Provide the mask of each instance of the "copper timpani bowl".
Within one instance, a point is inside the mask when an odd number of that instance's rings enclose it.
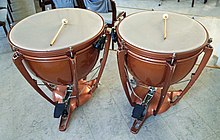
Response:
[[[70,61],[69,60],[71,56],[76,57],[76,67],[77,79],[83,78],[91,71],[95,64],[97,60],[99,55],[99,51],[93,47],[93,43],[97,41],[100,36],[103,35],[104,29],[104,22],[102,18],[97,14],[91,11],[82,9],[72,8],[67,8],[63,9],[57,9],[39,13],[24,19],[13,27],[9,34],[9,41],[12,47],[22,55],[24,59],[23,63],[25,63],[26,67],[36,76],[42,80],[46,82],[61,85],[73,84],[73,80]],[[53,46],[50,46],[50,42],[60,27],[62,19],[68,19],[68,24],[64,26],[57,39]]]
[[[165,79],[167,67],[167,62],[175,61],[176,65],[173,77],[172,76],[171,85],[179,81],[185,77],[192,69],[196,62],[198,57],[203,51],[208,42],[209,35],[204,26],[195,20],[182,15],[168,12],[152,11],[147,11],[131,15],[122,20],[118,26],[117,30],[119,49],[126,50],[125,63],[128,70],[134,78],[145,84],[157,87],[162,86]],[[168,14],[169,17],[166,22],[167,26],[167,38],[165,39],[163,38],[164,32],[164,25],[163,14]]]

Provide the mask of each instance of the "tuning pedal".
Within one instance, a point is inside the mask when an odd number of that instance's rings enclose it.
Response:
[[[65,110],[65,103],[56,103],[55,105],[54,114],[54,118],[58,118],[62,115]]]
[[[142,120],[144,116],[144,113],[145,109],[146,109],[144,105],[135,104],[134,108],[132,112],[132,117],[138,120]]]

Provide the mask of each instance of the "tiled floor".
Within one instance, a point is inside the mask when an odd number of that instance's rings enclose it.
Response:
[[[101,84],[94,94],[92,99],[87,103],[76,110],[73,114],[67,131],[63,132],[58,132],[58,126],[59,120],[53,118],[53,107],[36,93],[25,80],[15,67],[11,59],[12,55],[9,45],[2,29],[0,29],[0,121],[0,139],[5,140],[10,140],[14,139],[21,140],[43,140],[58,139],[62,140],[66,139],[83,140],[103,140],[107,139],[112,140],[144,140],[148,139],[155,140],[182,140],[186,139],[193,140],[220,140],[220,95],[219,91],[220,85],[219,81],[220,77],[220,69],[215,69],[205,68],[200,78],[184,98],[175,106],[166,112],[155,117],[150,117],[145,123],[140,131],[137,135],[130,133],[129,128],[131,125],[131,117],[132,107],[130,107],[121,85],[117,67],[116,52],[110,51],[106,67],[101,80]],[[216,49],[220,43],[220,5],[217,7],[215,6],[216,0],[210,0],[205,5],[200,1],[196,1],[194,9],[190,7],[192,1],[186,1],[182,0],[178,3],[172,0],[164,0],[162,6],[158,7],[158,1],[154,0],[149,1],[145,0],[116,0],[119,9],[124,10],[129,14],[140,10],[149,10],[153,8],[156,10],[166,10],[173,11],[195,17],[206,26],[213,40],[213,46]],[[27,16],[35,13],[35,8],[32,0],[12,0],[12,6],[14,10],[13,14],[16,22]],[[173,85],[174,90],[185,84]],[[210,63],[212,66],[214,58]]]

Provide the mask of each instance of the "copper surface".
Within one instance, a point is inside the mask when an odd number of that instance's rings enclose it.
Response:
[[[96,81],[95,79],[88,82],[85,80],[82,79],[78,81],[78,90],[80,93],[79,98],[78,96],[79,102],[79,104],[77,104],[77,98],[75,97],[71,98],[70,101],[70,105],[69,112],[67,117],[61,117],[60,122],[59,130],[61,131],[65,131],[68,125],[71,115],[76,108],[82,105],[88,101],[92,96],[92,92],[91,91],[92,87]],[[53,92],[53,98],[54,102],[62,103],[63,101],[64,96],[65,98],[67,86],[58,85]],[[72,96],[76,96],[77,93],[74,93],[73,91]]]
[[[11,42],[9,37],[10,44],[15,50],[13,60],[16,66],[20,72],[32,87],[44,98],[53,105],[57,102],[62,103],[65,96],[67,92],[67,86],[73,85],[70,102],[70,105],[68,109],[68,116],[61,116],[60,122],[59,131],[65,131],[67,127],[73,111],[78,107],[82,105],[88,101],[92,96],[92,94],[98,86],[99,81],[103,72],[106,62],[108,54],[110,43],[111,37],[108,31],[104,30],[104,26],[101,31],[97,35],[91,39],[81,44],[72,47],[72,49],[66,48],[61,50],[49,51],[41,51],[43,52],[25,50],[20,48],[16,46]],[[95,65],[99,57],[100,50],[94,49],[93,44],[104,34],[106,34],[107,40],[105,43],[104,52],[100,59],[102,60],[100,65],[101,65],[97,75],[92,79],[86,82],[86,78]],[[45,85],[53,94],[52,99],[48,97],[46,93],[38,86],[37,80],[33,79],[30,72],[40,79]]]
[[[154,113],[154,112],[157,108],[161,94],[162,89],[160,88],[158,88],[154,94],[154,95],[151,101],[150,102],[143,120],[142,121],[136,120],[134,122],[131,128],[131,132],[135,134],[137,134],[139,130],[143,124],[146,119],[155,114]],[[158,112],[158,114],[162,113],[166,111],[172,106],[173,106],[172,101],[172,99],[176,98],[178,96],[183,92],[181,91],[169,91],[171,92],[167,92],[166,97],[165,95],[164,101]],[[148,89],[146,87],[138,86],[134,89],[134,92],[140,97],[143,99],[148,91]],[[132,102],[137,104],[141,104],[141,102],[132,92],[131,96]]]
[[[147,50],[140,49],[128,43],[122,38],[117,29],[118,39],[118,44],[119,48],[117,54],[118,65],[121,82],[128,100],[131,106],[133,106],[136,104],[141,104],[142,101],[135,96],[134,95],[133,90],[137,95],[143,99],[147,92],[147,86],[153,86],[159,88],[151,101],[148,105],[147,112],[144,117],[142,121],[136,119],[133,124],[131,128],[131,132],[137,134],[146,119],[152,115],[157,115],[158,113],[162,113],[169,109],[172,106],[179,102],[179,101],[187,92],[195,82],[198,78],[208,61],[212,53],[213,49],[210,45],[211,41],[207,38],[203,45],[194,50],[186,52],[176,53],[175,57],[170,53],[162,54],[164,53],[151,52]],[[201,62],[195,73],[191,73],[192,77],[189,83],[181,90],[170,92],[168,90],[171,85],[179,81],[189,74],[194,66],[197,60],[199,55],[204,52]],[[129,79],[129,75],[133,76],[137,83],[137,87],[133,89],[130,83]],[[206,30],[207,35],[208,37],[208,33]]]

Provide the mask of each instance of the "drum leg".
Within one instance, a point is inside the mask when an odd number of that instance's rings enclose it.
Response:
[[[56,90],[53,91],[53,95],[54,101],[55,101],[61,104],[63,103],[67,103],[66,106],[66,110],[63,110],[62,113],[60,120],[59,130],[61,131],[65,131],[67,129],[69,122],[69,121],[74,110],[78,107],[82,105],[88,101],[92,96],[91,89],[95,82],[95,80],[89,81],[91,82],[87,82],[84,80],[79,80],[78,83],[78,87],[80,94],[77,99],[77,96],[76,98],[77,93],[73,91],[76,90],[73,88],[71,93],[70,91],[70,96],[66,94],[68,94],[67,86],[57,86]]]
[[[129,84],[130,84],[128,80],[128,75],[127,77],[126,69],[124,63],[125,65],[125,59],[124,61],[126,52],[125,50],[119,50],[117,53],[118,67],[121,81],[126,95],[129,102],[131,106],[134,106],[134,103],[132,101],[129,90],[128,85]]]
[[[139,120],[136,117],[131,128],[131,132],[135,134],[139,131],[146,119],[152,115],[156,115],[160,113],[164,112],[170,108],[171,106],[170,102],[172,98],[171,96],[178,94],[179,96],[179,92],[168,92],[168,90],[170,86],[170,82],[172,78],[176,65],[175,61],[173,64],[167,63],[167,70],[165,79],[167,79],[163,82],[165,83],[163,87],[158,89],[149,103],[145,109],[143,116],[144,116],[143,119]],[[148,91],[149,90],[147,85],[142,85],[139,80],[138,82],[137,80],[137,85],[132,91],[131,87],[132,88],[129,82],[128,73],[126,70],[125,65],[125,60],[124,62],[126,51],[124,50],[119,50],[118,53],[118,64],[120,76],[124,90],[128,99],[130,104],[133,106],[136,104],[141,104]],[[129,92],[129,87],[130,88],[132,92],[131,96]],[[138,99],[134,94],[138,94],[139,97]],[[142,101],[139,99],[140,98],[142,98]]]
[[[69,93],[67,92],[69,91],[65,92],[66,94],[66,96],[64,98],[67,96],[68,98],[68,96],[70,97],[69,100],[67,97],[67,99],[63,101],[65,105],[66,105],[64,110],[63,110],[60,120],[59,129],[60,131],[64,131],[66,130],[69,123],[69,121],[73,112],[77,107],[78,99],[76,98],[71,98],[71,96],[73,94],[74,88],[73,91]],[[70,94],[70,96],[69,95],[67,94]]]
[[[56,116],[54,117],[59,117],[61,114],[59,129],[61,131],[65,131],[69,123],[69,121],[74,110],[78,107],[80,102],[79,101],[79,97],[78,82],[77,78],[78,80],[76,69],[76,63],[77,55],[73,56],[70,56],[69,59],[69,61],[71,68],[73,84],[69,87],[67,86],[57,86],[57,90],[54,91],[54,100],[58,102],[59,102],[60,106],[64,106],[61,108],[60,109],[60,113],[54,115]],[[56,113],[56,107],[55,109],[55,113]],[[72,51],[71,54],[72,55]],[[59,110],[58,108],[57,110]]]
[[[143,119],[139,119],[135,118],[131,128],[130,130],[133,134],[137,134],[144,123],[146,119],[152,115],[153,115],[153,110],[155,110],[156,106],[157,102],[158,104],[158,98],[159,100],[158,96],[156,99],[155,96],[156,94],[160,95],[156,92],[153,97],[152,99],[146,107],[144,107],[145,109],[145,115],[144,113],[141,115],[144,115]],[[133,92],[138,93],[138,94],[142,99],[143,100],[145,95],[146,95],[147,92],[148,94],[148,90],[147,85],[145,88],[138,83],[137,87],[135,87]],[[139,99],[133,95],[135,93],[132,93],[131,97],[133,102],[135,102],[137,104],[141,104],[141,103],[140,99]]]
[[[190,82],[187,85],[179,96],[177,96],[176,100],[172,102],[173,105],[177,104],[180,100],[187,92],[192,86],[198,78],[202,71],[206,65],[209,59],[210,58],[213,51],[213,48],[209,45],[207,45],[204,50],[204,54],[205,53],[200,64],[199,65],[195,73],[192,73]]]
[[[102,58],[101,64],[100,71],[99,69],[98,75],[96,79],[96,81],[94,87],[91,92],[95,92],[93,91],[97,88],[102,74],[106,63],[108,54],[111,41],[111,36],[107,30],[106,32],[107,42],[106,40],[103,56],[103,60]]]
[[[86,81],[86,79],[82,79],[78,81],[77,80],[76,65],[77,55],[74,56],[74,58],[70,58],[70,66],[71,64],[73,82],[71,95],[67,101],[65,102],[69,102],[68,105],[66,112],[63,113],[60,120],[59,130],[61,131],[65,131],[68,125],[71,115],[76,108],[82,105],[88,101],[92,96],[92,94],[97,87],[106,63],[107,58],[110,45],[110,41],[111,37],[108,33],[107,35],[107,41],[105,45],[105,48],[102,61],[101,60],[101,65],[97,78],[94,79],[89,81]],[[68,93],[67,88],[67,86],[57,86],[57,87],[53,92],[54,101],[61,103],[63,103],[63,99],[64,100],[67,93]]]
[[[154,111],[154,115],[157,115],[160,109],[163,104],[165,97],[167,96],[168,90],[169,89],[171,80],[174,73],[174,72],[176,65],[174,61],[174,65],[170,65],[168,62],[167,66],[167,70],[165,79],[164,83],[165,83],[161,92],[161,94],[156,110]]]
[[[155,110],[157,109],[158,105],[160,102],[160,98],[162,95],[162,88],[157,88],[156,92],[154,94],[152,99],[149,103],[145,108],[145,110],[143,114],[144,116],[142,120],[135,119],[130,130],[131,130],[132,133],[137,134],[144,123],[146,119],[153,115],[154,115]],[[178,91],[173,91],[171,92],[167,92],[167,93],[161,106],[158,112],[158,114],[166,111],[173,105],[170,102],[173,96],[179,95],[182,92]],[[136,88],[134,90],[135,93],[139,93],[137,94],[143,99],[146,94],[148,91],[148,86],[143,87],[143,85],[142,84],[138,84]],[[133,95],[132,100],[132,101],[138,104],[140,102],[139,99],[136,98],[135,99]]]
[[[32,78],[26,69],[23,63],[22,62],[23,58],[22,55],[17,52],[15,52],[13,56],[13,61],[16,66],[20,72],[32,87],[43,97],[49,102],[54,105],[55,105],[55,102],[54,102],[40,89],[37,84],[36,80],[32,79]]]
[[[68,86],[57,85],[55,89],[53,91],[53,100],[59,104],[67,103],[65,112],[64,113],[64,109],[61,113],[59,129],[61,131],[65,131],[67,128],[72,114],[76,108],[82,105],[88,101],[92,96],[92,94],[91,90],[94,85],[96,81],[95,79],[88,82],[85,80],[82,79],[78,81],[78,93],[79,95],[77,100],[76,95],[75,91],[74,93],[74,88],[72,88],[72,91],[68,90]],[[70,96],[66,94],[68,94],[69,92]],[[60,117],[55,117],[58,118]]]

